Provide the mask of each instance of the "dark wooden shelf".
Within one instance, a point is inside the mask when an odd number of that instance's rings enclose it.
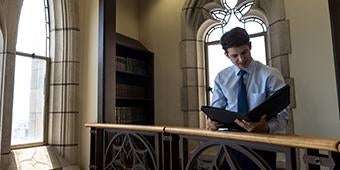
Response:
[[[151,78],[150,75],[137,74],[135,73],[123,71],[116,70],[116,73],[119,74],[125,74],[127,76],[135,76],[147,78]]]
[[[147,125],[154,124],[154,98],[153,61],[153,53],[149,51],[138,41],[117,33],[116,54],[116,68],[115,73],[116,81],[115,85],[116,89],[115,104],[115,117],[116,123],[133,124],[140,124]]]
[[[140,98],[126,97],[121,97],[117,96],[116,99],[117,100],[130,100],[145,101],[153,101],[153,99],[149,98]]]

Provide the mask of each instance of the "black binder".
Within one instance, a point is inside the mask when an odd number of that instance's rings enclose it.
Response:
[[[235,124],[234,123],[235,119],[243,119],[249,121],[255,122],[259,121],[262,115],[267,114],[266,120],[267,119],[268,120],[274,117],[280,112],[288,106],[290,102],[290,87],[289,85],[285,85],[285,86],[276,91],[274,94],[267,98],[264,102],[253,109],[245,115],[243,117],[241,113],[234,112],[219,108],[208,106],[202,106],[201,109],[211,120],[216,121],[222,123],[228,128],[231,124],[234,128]]]

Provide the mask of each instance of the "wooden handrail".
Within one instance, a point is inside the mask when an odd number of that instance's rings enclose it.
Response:
[[[247,141],[251,142],[255,142],[285,146],[301,148],[318,149],[329,151],[340,152],[340,139],[321,138],[300,136],[294,135],[272,134],[259,133],[241,132],[237,132],[225,131],[221,132],[205,130],[197,128],[172,127],[164,126],[152,126],[138,125],[116,124],[103,124],[95,123],[93,124],[85,124],[85,127],[93,128],[97,128],[104,129],[104,128],[111,129],[132,130],[139,131],[144,131],[162,133],[169,133],[183,135],[203,136],[217,138],[226,139]]]
[[[85,127],[93,128],[106,129],[116,129],[129,130],[142,131],[155,132],[159,133],[163,133],[164,131],[165,126],[152,126],[140,125],[116,124],[98,123],[94,123],[92,124],[85,124]]]

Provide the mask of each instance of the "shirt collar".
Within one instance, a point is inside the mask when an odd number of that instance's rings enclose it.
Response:
[[[252,59],[252,60],[248,67],[242,70],[245,70],[248,74],[252,74],[254,72],[256,63],[255,60]],[[234,65],[235,76],[236,74],[236,77],[241,69],[238,67]]]

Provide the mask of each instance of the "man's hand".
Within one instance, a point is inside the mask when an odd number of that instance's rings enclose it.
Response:
[[[251,122],[243,120],[236,119],[235,122],[236,123],[243,128],[249,132],[268,132],[269,130],[268,124],[267,123],[265,119],[266,118],[266,114],[265,116],[264,114],[258,122]]]
[[[216,130],[221,127],[224,125],[218,122],[212,121],[211,119],[207,118],[206,123],[206,128],[209,130]]]

